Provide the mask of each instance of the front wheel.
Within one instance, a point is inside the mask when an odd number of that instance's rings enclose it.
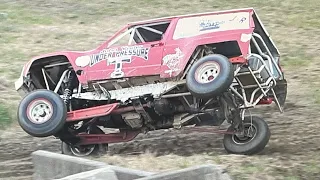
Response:
[[[244,128],[244,135],[226,134],[224,136],[223,142],[225,150],[229,153],[236,154],[252,155],[261,152],[265,147],[269,141],[270,137],[271,134],[267,123],[261,118],[254,116],[250,117],[245,117],[243,124]],[[228,130],[228,131],[232,131],[234,130],[232,126],[230,126]]]
[[[67,109],[61,97],[52,91],[41,89],[42,90],[37,90],[30,93],[25,96],[20,103],[18,109],[17,115],[19,124],[24,131],[33,136],[38,137],[45,137],[57,134],[63,127],[66,121]]]

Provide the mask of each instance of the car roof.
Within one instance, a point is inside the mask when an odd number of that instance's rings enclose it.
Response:
[[[164,21],[169,21],[175,18],[182,18],[198,16],[214,14],[223,14],[239,12],[247,12],[254,11],[254,8],[250,7],[252,8],[233,9],[229,10],[217,11],[201,13],[189,14],[184,15],[180,15],[165,17],[158,18],[152,19],[147,20],[139,21],[128,23],[129,26],[136,25],[138,25],[152,23]]]

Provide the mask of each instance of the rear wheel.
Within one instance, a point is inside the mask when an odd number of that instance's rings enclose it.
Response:
[[[57,134],[63,127],[66,121],[67,110],[65,105],[63,101],[58,94],[54,93],[53,91],[41,89],[42,90],[37,90],[30,93],[25,96],[20,103],[18,109],[18,120],[19,124],[24,131],[33,136],[38,137],[45,137]]]
[[[192,65],[187,75],[186,79],[186,83],[189,90],[195,97],[204,98],[209,98],[213,96],[216,96],[227,90],[230,86],[232,82],[234,77],[232,65],[228,58],[222,55],[218,54],[210,55],[204,57],[200,59]]]
[[[79,145],[68,144],[64,142],[61,142],[61,148],[62,154],[81,157],[93,155],[93,156],[97,156],[101,154],[101,153],[105,153],[107,150],[108,144],[99,144],[87,145],[83,145],[77,146]],[[90,134],[105,134],[103,130],[96,126],[94,126],[89,129],[91,130],[87,132]]]
[[[250,155],[258,153],[262,151],[265,147],[269,141],[270,137],[271,134],[267,123],[261,118],[254,116],[250,117],[245,117],[245,119],[243,123],[244,127],[244,135],[226,134],[225,133],[223,141],[225,150],[229,153]],[[228,131],[233,131],[233,127],[229,127]]]

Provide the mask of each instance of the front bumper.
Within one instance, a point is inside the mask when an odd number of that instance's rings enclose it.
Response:
[[[15,89],[21,97],[25,96],[25,93],[26,95],[29,91],[29,89],[25,83],[25,77],[21,76],[20,75],[19,80],[18,78],[15,82]]]

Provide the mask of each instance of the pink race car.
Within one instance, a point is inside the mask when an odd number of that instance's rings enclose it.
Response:
[[[24,66],[20,78],[15,82],[16,90],[24,96],[18,108],[18,121],[23,130],[35,137],[55,136],[62,141],[62,152],[78,156],[88,155],[106,149],[109,143],[126,142],[132,140],[140,133],[160,129],[174,128],[179,129],[184,128],[196,131],[210,131],[224,134],[223,144],[228,153],[243,154],[255,154],[263,150],[269,141],[270,131],[266,122],[261,118],[254,116],[246,116],[245,111],[258,105],[275,103],[282,113],[287,91],[287,84],[279,64],[280,56],[278,50],[253,8],[242,9],[169,17],[131,23],[125,26],[96,49],[83,52],[58,52],[35,57]],[[118,131],[106,134],[102,127]],[[230,124],[229,128],[219,128],[223,122]]]

